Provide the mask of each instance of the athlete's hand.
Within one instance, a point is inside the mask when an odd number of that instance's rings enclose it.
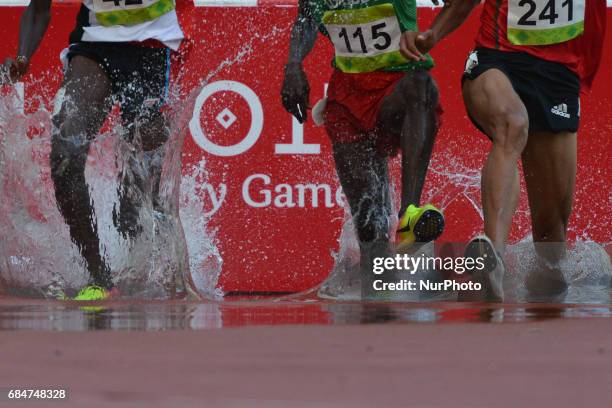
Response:
[[[402,34],[400,41],[400,50],[401,54],[408,59],[414,61],[425,61],[426,59],[425,54],[429,52],[434,47],[437,42],[436,34],[431,30],[421,32],[407,31]]]
[[[8,57],[0,68],[0,83],[13,82],[17,81],[27,72],[29,64],[26,58],[22,57],[18,57],[14,60]]]
[[[281,93],[283,106],[290,113],[301,123],[307,122],[307,110],[309,106],[309,94],[310,90],[307,77],[300,63],[289,63],[285,68],[285,72],[284,81]]]

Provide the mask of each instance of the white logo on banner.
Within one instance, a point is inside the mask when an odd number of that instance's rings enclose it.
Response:
[[[263,126],[263,111],[261,103],[257,95],[247,86],[239,82],[233,81],[218,81],[205,86],[196,99],[193,116],[189,126],[194,141],[203,149],[212,154],[225,157],[238,155],[247,151],[256,143],[261,133]],[[206,135],[201,127],[200,118],[201,111],[205,103],[213,94],[225,91],[235,92],[245,99],[250,109],[252,118],[250,128],[246,136],[239,143],[228,146],[219,145],[211,141]],[[237,118],[229,109],[225,108],[216,118],[219,123],[226,129],[230,127]]]
[[[228,129],[237,119],[237,118],[233,113],[232,111],[227,108],[224,109],[224,110],[217,115],[216,120],[226,129]]]
[[[261,102],[257,95],[247,86],[237,81],[224,80],[211,83],[203,87],[196,100],[192,118],[189,125],[192,137],[198,146],[209,153],[219,156],[235,156],[246,152],[258,141],[263,128],[264,116]],[[246,136],[239,143],[228,146],[219,145],[210,140],[202,128],[200,115],[206,101],[216,92],[236,92],[247,102],[251,115],[251,126]],[[275,144],[275,154],[320,154],[320,143],[305,143],[303,127],[295,118],[291,117],[292,122],[291,137],[290,143],[281,143]],[[230,109],[226,107],[218,113],[215,119],[224,129],[229,129],[238,118]]]

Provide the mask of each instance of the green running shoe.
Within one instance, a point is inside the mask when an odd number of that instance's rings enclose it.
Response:
[[[109,297],[109,291],[99,286],[94,285],[90,285],[82,289],[72,300],[79,301],[95,301],[104,300]]]
[[[421,207],[417,207],[411,203],[400,216],[396,239],[396,246],[401,247],[408,246],[416,242],[423,243],[433,241],[441,235],[444,229],[444,218],[442,212],[429,203]]]
[[[71,298],[62,293],[57,296],[57,300],[84,301],[98,301],[108,299],[111,295],[112,291],[109,291],[99,286],[95,285],[89,285],[80,290],[76,296]]]

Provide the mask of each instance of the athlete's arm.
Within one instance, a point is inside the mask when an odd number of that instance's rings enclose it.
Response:
[[[416,32],[408,31],[403,34],[400,43],[400,52],[407,58],[414,61],[425,60],[425,54],[431,50],[437,43],[460,26],[465,21],[472,11],[480,2],[480,0],[447,0],[442,10],[438,13],[429,29],[423,32]]]
[[[309,86],[307,77],[303,69],[302,62],[312,49],[316,41],[318,33],[318,26],[309,9],[307,0],[299,0],[298,11],[297,18],[292,28],[288,61],[285,67],[285,72],[283,85],[281,93],[283,105],[287,111],[297,118],[300,123],[304,123],[307,119],[307,110],[309,106]]]
[[[17,80],[26,73],[28,68],[30,59],[37,49],[48,27],[51,14],[50,12],[52,0],[31,0],[29,5],[26,8],[21,17],[20,24],[18,52],[15,60],[7,59],[4,64],[4,70],[8,71],[11,81]]]

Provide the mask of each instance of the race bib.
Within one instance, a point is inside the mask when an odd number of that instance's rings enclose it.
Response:
[[[93,10],[99,23],[104,26],[133,25],[154,20],[167,13],[175,8],[174,0],[93,0]]]
[[[508,28],[507,33],[510,43],[518,45],[547,45],[565,42],[580,36],[584,31],[585,0],[508,0]]]
[[[322,20],[335,49],[335,66],[344,72],[351,73],[370,72],[393,66],[400,65],[408,61],[399,53],[401,30],[393,5],[388,3],[360,9],[326,11]]]

